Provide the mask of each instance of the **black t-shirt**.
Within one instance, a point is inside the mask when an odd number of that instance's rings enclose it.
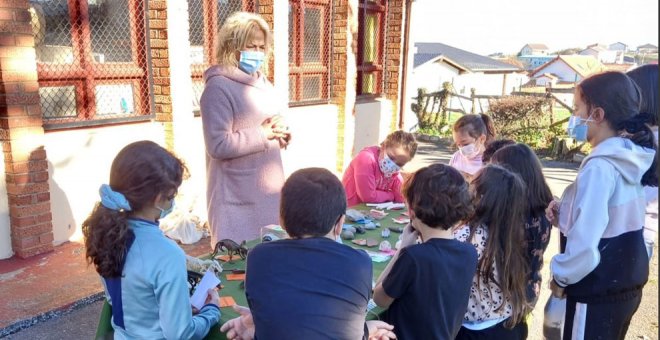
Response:
[[[477,253],[473,245],[450,239],[434,239],[404,248],[383,283],[384,293],[395,299],[386,312],[386,321],[392,324],[398,339],[454,339],[460,328],[466,311],[473,279],[477,265]]]
[[[365,334],[365,320],[367,305],[372,289],[372,263],[368,255],[362,250],[357,250],[324,237],[317,238],[281,240],[259,244],[250,251],[247,260],[246,279],[245,283],[247,300],[253,316],[257,339],[362,339]]]

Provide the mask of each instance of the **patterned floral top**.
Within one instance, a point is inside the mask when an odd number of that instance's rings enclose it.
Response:
[[[527,222],[525,228],[525,234],[527,245],[527,253],[530,269],[530,275],[528,279],[527,291],[528,301],[534,305],[538,299],[540,292],[542,280],[541,271],[543,267],[543,259],[544,253],[548,246],[550,239],[551,225],[544,215],[537,217],[530,217]]]
[[[495,281],[490,279],[487,284],[484,275],[479,277],[475,274],[470,292],[468,306],[463,320],[469,322],[481,322],[489,320],[502,319],[510,317],[512,310],[512,306],[510,302],[504,299],[503,293]],[[481,260],[488,236],[488,229],[485,225],[477,227],[472,239],[468,239],[470,235],[470,229],[467,225],[454,230],[454,238],[462,242],[471,242],[477,251],[479,261]],[[492,275],[497,281],[498,277],[497,268],[493,265],[492,271]]]

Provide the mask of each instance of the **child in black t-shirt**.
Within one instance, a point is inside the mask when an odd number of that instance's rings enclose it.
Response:
[[[245,290],[250,310],[238,309],[242,316],[227,322],[220,328],[229,338],[292,339],[383,339],[394,338],[392,326],[380,321],[364,321],[372,287],[372,261],[365,252],[336,242],[342,230],[346,208],[346,196],[342,185],[338,178],[325,169],[309,168],[294,172],[284,184],[281,195],[280,212],[280,222],[291,238],[259,244],[251,250],[247,259]]]
[[[456,169],[442,164],[435,164],[417,171],[404,187],[404,193],[408,206],[411,222],[404,230],[401,249],[390,262],[382,274],[374,290],[374,303],[387,309],[384,320],[392,324],[398,339],[454,339],[459,330],[466,310],[472,279],[475,273],[477,261],[477,253],[471,245],[454,240],[452,230],[458,223],[468,218],[472,212],[471,198],[466,181]],[[421,238],[422,244],[414,244],[417,237]]]

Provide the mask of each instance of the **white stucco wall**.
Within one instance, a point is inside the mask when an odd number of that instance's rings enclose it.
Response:
[[[379,99],[360,101],[356,102],[355,117],[355,140],[353,149],[351,153],[352,157],[365,147],[376,145],[380,144],[390,132],[392,113],[392,104],[390,100],[379,98]]]
[[[284,114],[292,132],[292,141],[286,150],[282,150],[282,157],[286,176],[299,169],[309,167],[322,167],[336,173],[337,151],[337,142],[338,111],[335,105],[316,105],[291,108]]]
[[[6,185],[6,176],[4,166],[4,153],[0,153],[0,161],[2,161],[3,168],[0,174],[0,259],[10,258],[13,254],[11,240],[11,234],[9,213],[8,200]]]
[[[580,81],[582,78],[578,75],[576,76],[576,72],[566,64],[560,61],[557,61],[547,65],[541,69],[536,72],[536,75],[540,75],[544,73],[550,73],[558,76],[561,81],[573,82],[574,81]]]
[[[106,127],[52,132],[45,133],[45,144],[49,165],[49,181],[54,241],[56,245],[69,240],[75,241],[82,239],[80,225],[89,214],[95,203],[99,201],[98,189],[100,185],[109,181],[109,172],[112,161],[121,148],[132,142],[142,140],[152,140],[162,145],[163,140],[162,127],[157,123],[147,122]]]

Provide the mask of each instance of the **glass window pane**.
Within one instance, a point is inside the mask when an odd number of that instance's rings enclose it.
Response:
[[[377,14],[370,13],[365,15],[365,25],[364,30],[365,34],[364,39],[364,63],[374,63],[376,60],[378,43],[379,41],[378,18]]]
[[[72,86],[42,86],[39,88],[40,102],[44,119],[53,118],[77,117],[76,102],[76,95],[75,86],[71,85]]]
[[[227,18],[232,14],[239,11],[243,10],[242,4],[242,0],[216,0],[218,7],[218,30],[222,26]]]
[[[322,23],[321,10],[314,8],[305,8],[304,13],[304,41],[303,62],[321,62],[321,50],[322,28],[323,30]]]
[[[321,76],[304,76],[303,79],[303,83],[302,100],[312,100],[321,98]]]
[[[132,50],[130,21],[128,0],[89,0],[89,21],[91,33],[92,57],[97,63],[112,62],[128,62],[132,61]]]
[[[288,27],[289,31],[289,49],[288,53],[289,59],[289,63],[293,64],[295,62],[294,57],[296,51],[294,51],[296,45],[295,42],[297,38],[295,30],[294,23],[300,19],[294,16],[299,12],[294,10],[290,3],[289,5]]]
[[[192,97],[193,105],[193,110],[198,111],[196,110],[200,110],[200,100],[202,93],[204,89],[204,81],[200,79],[193,79],[193,99]]]
[[[109,84],[107,85],[98,85],[95,87],[96,111],[96,115],[134,114],[133,91],[133,86],[130,84]]]
[[[189,27],[190,55],[192,64],[202,64],[205,62],[204,53],[204,22],[203,5],[202,0],[188,0]]]
[[[368,73],[364,72],[362,76],[362,94],[372,94],[376,93],[376,78],[374,73]]]
[[[72,28],[69,13],[69,9],[67,0],[30,0],[30,6],[31,22],[34,36],[36,56],[38,62],[69,64],[73,63],[74,57],[71,38],[71,32]]]

